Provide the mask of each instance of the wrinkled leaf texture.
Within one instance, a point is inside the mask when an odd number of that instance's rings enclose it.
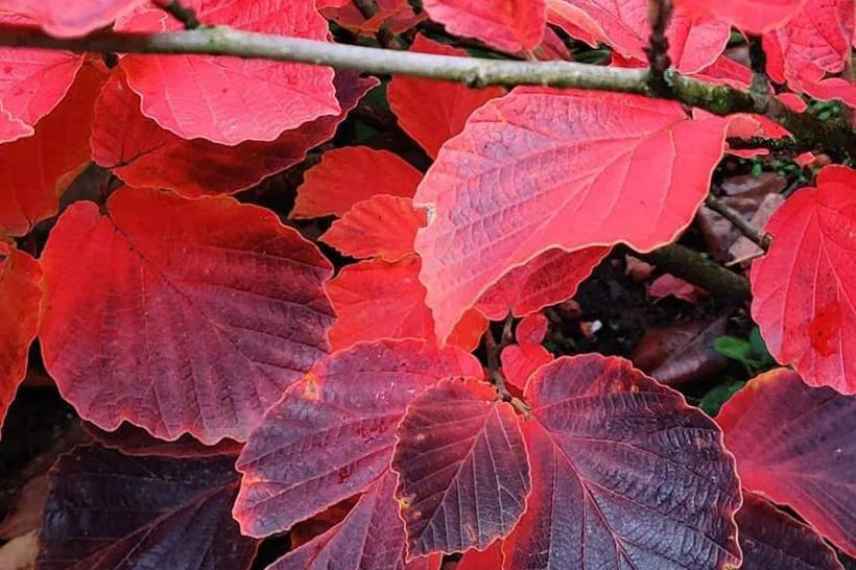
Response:
[[[36,123],[56,107],[66,94],[85,59],[83,55],[62,51],[10,48],[0,48],[0,144],[33,135]],[[25,16],[4,12],[14,7],[4,5],[0,7],[0,23],[7,25],[31,26],[34,22]]]
[[[488,384],[475,379],[458,378],[444,381],[415,399],[410,405],[397,433],[398,439],[392,465],[401,477],[397,493],[408,536],[408,553],[412,558],[435,552],[461,552],[473,547],[485,551],[495,539],[508,535],[526,508],[526,497],[530,490],[529,466],[516,413],[510,404],[498,400],[496,390]]]
[[[441,558],[437,556],[415,560],[407,564],[405,553],[404,526],[399,514],[399,507],[394,495],[397,482],[396,474],[388,471],[370,486],[343,521],[328,531],[289,553],[270,566],[266,570],[439,570]]]
[[[111,570],[137,568],[191,568],[201,570],[249,570],[256,553],[257,541],[241,535],[237,524],[230,516],[230,508],[237,491],[238,476],[233,467],[234,456],[191,459],[179,459],[155,456],[131,457],[112,450],[95,447],[82,447],[61,457],[50,473],[51,485],[39,538],[41,546],[37,567],[43,570]]]
[[[4,173],[0,181],[0,234],[20,236],[29,232],[36,223],[56,214],[60,196],[90,161],[88,143],[91,129],[94,101],[107,75],[99,64],[87,62],[78,73],[70,90],[56,108],[38,122],[33,135],[0,145],[0,172]]]
[[[294,208],[290,214],[290,218],[311,218],[331,215],[342,216],[356,204],[377,195],[388,195],[412,198],[422,177],[420,172],[400,157],[389,151],[372,149],[364,146],[339,148],[326,152],[319,163],[305,172],[303,184],[299,188]]]
[[[123,188],[111,195],[103,215],[93,202],[77,202],[64,212],[49,238],[43,256],[47,296],[40,337],[46,367],[62,393],[82,417],[109,431],[117,428],[124,419],[141,426],[157,437],[172,440],[187,432],[210,445],[227,436],[242,441],[289,384],[298,380],[328,349],[327,332],[334,315],[322,287],[333,271],[328,261],[294,229],[283,226],[272,212],[224,197],[189,200],[158,191]]]
[[[105,26],[144,3],[144,0],[76,0],[71,3],[60,0],[4,0],[2,8],[18,14],[26,15],[52,36],[63,37],[82,36]]]
[[[573,297],[581,283],[586,280],[609,252],[609,248],[593,247],[570,253],[555,248],[546,251],[524,265],[511,270],[482,295],[475,307],[491,320],[503,320],[509,313],[515,317],[524,317],[534,313],[548,306],[560,303]]]
[[[436,157],[443,143],[463,130],[466,121],[471,113],[488,101],[505,93],[504,89],[497,87],[489,87],[481,89],[473,89],[463,84],[396,75],[390,81],[388,89],[388,99],[391,110],[395,114],[402,129],[416,141],[432,158]],[[433,41],[418,34],[411,47],[411,51],[438,55],[467,56],[467,51]]]
[[[680,394],[659,384],[631,367],[627,360],[595,354],[561,358],[538,369],[526,387],[526,400],[532,407],[532,419],[522,424],[532,470],[532,490],[525,515],[505,544],[506,570],[556,570],[570,568],[656,568],[662,570],[693,568],[724,568],[741,562],[733,516],[741,501],[733,457],[724,449],[721,431],[705,414],[688,406]]]
[[[333,350],[345,349],[357,342],[387,338],[420,338],[436,343],[432,314],[425,303],[425,289],[418,279],[420,260],[416,255],[410,255],[394,263],[388,263],[378,259],[365,261],[345,267],[325,287],[338,317],[329,334]],[[478,310],[471,309],[462,316],[447,340],[447,344],[471,351],[477,347],[488,323]]]
[[[800,9],[806,4],[807,0],[678,0],[678,5],[682,6],[692,13],[705,14],[711,14],[730,23],[744,32],[756,34],[766,32],[781,26],[797,15]]]
[[[761,375],[752,380],[724,405],[717,418],[725,434],[726,445],[736,458],[738,471],[744,488],[762,494],[777,503],[788,505],[823,535],[851,556],[856,555],[856,449],[853,436],[856,419],[856,398],[843,396],[829,388],[812,388],[805,385],[795,372],[785,369],[777,369]]]
[[[244,534],[260,537],[283,531],[336,503],[364,490],[388,471],[395,442],[395,431],[409,402],[442,379],[450,377],[482,377],[481,366],[475,357],[451,346],[440,350],[428,342],[410,339],[360,343],[347,350],[336,352],[316,364],[303,380],[290,388],[283,399],[269,411],[261,425],[253,432],[236,465],[244,476],[234,512]]]
[[[0,242],[0,297],[3,301],[0,305],[0,430],[7,412],[21,382],[26,374],[29,348],[37,333],[42,292],[41,287],[42,271],[39,263],[27,254],[16,249],[4,242]]]
[[[153,119],[162,127],[185,139],[201,138],[225,145],[234,145],[246,141],[273,141],[286,131],[323,116],[340,114],[333,84],[333,70],[326,67],[219,56],[128,54],[119,61],[130,88],[140,96],[142,113]],[[227,25],[243,30],[318,40],[327,40],[328,30],[327,23],[316,10],[313,0],[184,0],[183,5],[195,10],[199,20],[207,25]],[[136,12],[116,25],[121,31],[156,32],[179,29],[181,25],[162,10],[154,6]]]
[[[647,61],[644,50],[647,45],[650,32],[648,17],[648,0],[552,0],[553,10],[564,16],[559,23],[571,22],[578,29],[586,30],[593,35],[593,39],[612,46],[623,56],[638,61]],[[730,35],[730,27],[726,22],[704,15],[690,13],[682,9],[682,5],[678,1],[666,33],[669,43],[669,53],[673,66],[685,73],[695,73],[713,64],[724,50]],[[574,37],[575,29],[567,29],[568,33]],[[584,35],[581,39],[592,41]]]
[[[276,140],[269,142],[248,141],[234,146],[223,145],[202,139],[185,140],[160,127],[140,112],[138,96],[128,88],[121,70],[117,69],[103,88],[97,100],[91,140],[92,158],[134,188],[166,189],[190,198],[219,194],[230,194],[251,188],[266,178],[283,171],[305,159],[309,149],[331,140],[338,126],[366,93],[379,83],[375,78],[360,78],[357,73],[343,72],[337,74],[334,82],[341,113],[319,118],[282,133]]]
[[[774,239],[766,255],[753,263],[750,275],[753,296],[751,312],[772,355],[782,364],[794,366],[805,382],[813,386],[829,386],[845,394],[856,394],[856,345],[852,341],[856,336],[856,269],[851,260],[856,247],[856,171],[840,166],[828,166],[817,175],[816,186],[801,189],[787,200],[772,216],[765,229]]]
[[[777,508],[763,497],[755,493],[744,491],[743,503],[736,517],[739,528],[740,544],[744,559],[741,568],[745,570],[845,570],[834,551],[812,528]]]
[[[472,306],[489,287],[510,270],[555,247],[570,251],[622,242],[646,252],[674,239],[690,222],[708,189],[712,171],[722,155],[727,121],[712,117],[692,121],[677,103],[619,94],[520,87],[505,97],[489,102],[473,114],[462,133],[446,143],[418,189],[413,204],[428,209],[428,225],[417,234],[416,249],[424,261],[420,277],[427,290],[427,304],[433,310],[438,338],[445,339],[465,310]]]
[[[545,5],[544,0],[484,0],[477,2],[466,0],[423,0],[423,7],[431,19],[443,24],[448,31],[454,35],[476,38],[493,47],[513,53],[523,50],[530,50],[538,45],[543,37],[546,20]]]
[[[331,226],[320,239],[343,254],[357,258],[376,258],[391,262],[396,261],[414,252],[414,243],[417,230],[425,225],[425,211],[414,209],[411,198],[379,194],[356,204]]]

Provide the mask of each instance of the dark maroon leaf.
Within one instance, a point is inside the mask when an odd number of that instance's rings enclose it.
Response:
[[[452,379],[441,383],[413,400],[399,428],[393,467],[400,474],[399,495],[407,531],[409,556],[419,556],[434,552],[459,552],[474,547],[484,550],[496,539],[509,534],[525,509],[525,499],[530,489],[529,467],[517,418],[511,405],[498,401],[495,389],[486,383],[473,380]]]
[[[742,570],[845,570],[833,551],[813,529],[777,508],[770,502],[761,496],[751,492],[744,491],[744,502],[736,517],[739,529],[740,544],[744,558]]]
[[[722,435],[713,422],[699,410],[689,407],[679,393],[646,377],[623,359],[594,354],[561,358],[538,369],[529,380],[525,396],[532,409],[532,419],[523,425],[532,471],[532,489],[523,519],[506,542],[506,570],[563,570],[567,569],[650,570],[722,569],[739,565],[740,557],[733,516],[741,501],[733,459],[722,444]]]
[[[241,536],[237,523],[231,518],[231,507],[237,492],[238,476],[233,467],[234,456],[191,460],[157,457],[130,457],[115,451],[96,447],[82,447],[60,459],[51,474],[51,490],[45,511],[40,539],[42,546],[38,562],[39,570],[248,570],[256,553],[257,541]]]
[[[727,317],[723,317],[712,321],[695,321],[648,329],[635,350],[631,359],[637,367],[664,384],[673,385],[709,378],[727,367],[728,359],[713,349],[714,340],[726,332]]]

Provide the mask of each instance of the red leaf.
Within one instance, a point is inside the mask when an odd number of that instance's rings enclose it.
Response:
[[[33,136],[0,145],[0,170],[5,174],[0,181],[0,234],[21,235],[28,233],[37,222],[52,216],[57,212],[59,197],[89,162],[88,142],[91,126],[93,104],[106,75],[100,67],[87,64],[82,68],[69,92],[56,108],[38,123]]]
[[[694,74],[694,77],[711,82],[728,85],[737,89],[741,89],[745,90],[750,87],[752,79],[752,72],[750,68],[722,54],[714,63]]]
[[[414,252],[414,242],[417,230],[425,225],[425,210],[414,210],[412,203],[412,199],[380,194],[356,204],[339,220],[335,221],[327,232],[320,237],[321,241],[336,248],[343,254],[358,258],[366,258],[377,257],[386,261],[394,262]]]
[[[36,123],[55,108],[67,93],[84,61],[83,55],[63,51],[11,48],[0,48],[0,143],[13,141],[20,138],[33,135]],[[28,25],[33,22],[27,18],[8,14],[0,10],[0,24],[13,25]]]
[[[388,95],[389,104],[403,130],[422,146],[433,159],[445,141],[461,132],[469,115],[489,100],[501,96],[505,91],[498,87],[489,87],[481,89],[472,89],[459,83],[445,82],[397,75],[389,82]],[[418,34],[410,50],[417,52],[441,55],[466,56],[468,52],[430,40]]]
[[[27,254],[19,251],[4,242],[0,242],[0,299],[4,299],[0,307],[0,427],[1,429],[7,412],[21,382],[26,374],[29,348],[37,333],[42,292],[40,286],[42,271],[38,262]]]
[[[286,131],[323,116],[340,114],[340,109],[335,97],[332,68],[219,56],[130,54],[122,58],[120,65],[125,72],[130,88],[140,96],[142,113],[153,119],[162,127],[185,139],[203,138],[219,144],[234,145],[248,140],[273,141]],[[250,0],[185,0],[185,6],[196,10],[199,20],[208,25],[227,25],[244,30],[324,41],[328,34],[327,23],[315,9],[313,0],[271,0],[261,3]],[[180,24],[160,9],[153,8],[137,12],[118,26],[125,31],[154,32],[179,29]]]
[[[470,550],[465,553],[458,564],[454,568],[454,570],[500,570],[504,562],[504,558],[502,550],[503,541],[497,539],[486,551]]]
[[[708,189],[712,171],[722,155],[727,121],[717,118],[690,121],[678,103],[619,94],[522,88],[487,104],[472,115],[463,133],[448,142],[418,189],[414,205],[429,208],[428,225],[417,234],[416,249],[424,263],[420,278],[428,290],[427,303],[434,313],[439,338],[446,338],[461,314],[509,269],[524,264],[554,246],[570,251],[622,242],[646,252],[672,240],[691,220]]]
[[[509,533],[525,509],[526,497],[530,489],[529,468],[517,417],[510,404],[498,401],[495,389],[486,383],[475,380],[453,379],[442,383],[422,394],[411,403],[399,428],[393,466],[400,476],[398,493],[408,537],[408,553],[410,557],[436,552],[459,552],[474,547],[484,550],[496,539]]]
[[[630,366],[627,360],[593,354],[559,359],[539,369],[527,385],[526,396],[534,418],[523,425],[533,474],[533,487],[525,516],[506,543],[506,569],[567,568],[655,568],[661,570],[738,566],[740,559],[733,516],[741,501],[733,459],[723,447],[721,431],[702,412],[688,406],[681,394],[658,384]]]
[[[235,146],[220,145],[203,139],[185,140],[161,128],[152,120],[142,115],[139,110],[139,97],[128,88],[119,69],[110,79],[102,90],[96,105],[91,143],[93,158],[99,165],[110,169],[131,187],[139,188],[168,189],[187,197],[239,192],[254,186],[262,180],[304,160],[308,150],[331,139],[338,126],[366,93],[378,84],[375,78],[360,79],[353,73],[338,73],[335,82],[342,113],[335,116],[325,116],[283,133],[273,142],[245,142]]]
[[[280,398],[285,387],[299,379],[328,348],[326,333],[334,315],[322,288],[332,270],[314,245],[280,223],[273,213],[223,197],[187,200],[162,192],[124,188],[110,196],[106,214],[100,214],[96,205],[85,201],[71,206],[61,217],[48,240],[43,257],[47,295],[46,307],[40,337],[46,366],[64,396],[82,416],[104,429],[114,430],[124,419],[144,428],[157,437],[172,440],[187,432],[209,445],[226,436],[243,441],[267,409]]]
[[[797,374],[785,369],[777,369],[761,375],[751,381],[724,405],[717,418],[725,434],[726,445],[736,458],[738,470],[744,488],[764,495],[777,503],[788,505],[822,534],[852,556],[856,554],[856,469],[856,447],[853,436],[856,419],[856,398],[843,396],[828,388],[808,388]]]
[[[649,43],[648,0],[624,0],[620,2],[613,0],[553,0],[554,11],[562,14],[562,19],[584,31],[583,41],[589,41],[592,37],[614,47],[622,56],[640,61],[647,61],[644,49]],[[727,23],[707,16],[690,14],[682,9],[681,3],[677,5],[667,32],[671,60],[677,69],[686,73],[697,72],[713,64],[724,50],[730,36],[730,27]],[[561,7],[562,3],[569,5],[564,11]],[[567,30],[570,35],[574,30]]]
[[[574,296],[580,284],[588,278],[596,267],[609,252],[609,248],[593,247],[569,254],[559,249],[553,249],[546,251],[524,265],[511,270],[481,296],[476,308],[491,320],[502,320],[510,313],[516,317],[522,317],[539,311],[545,307],[563,302]]]
[[[295,524],[364,489],[387,470],[392,456],[396,428],[411,400],[443,378],[459,376],[481,377],[482,371],[477,359],[451,346],[441,351],[420,340],[384,341],[362,343],[318,362],[303,381],[293,386],[253,433],[238,461],[238,468],[244,475],[234,514],[245,534],[260,537],[287,530]]]
[[[412,28],[425,18],[424,12],[419,15],[415,14],[408,0],[376,0],[377,11],[373,17],[366,19],[357,6],[352,0],[316,0],[316,6],[325,17],[334,21],[339,25],[358,33],[371,34],[377,34],[382,28],[393,34],[400,34]]]
[[[58,0],[4,0],[2,9],[28,16],[49,34],[59,37],[82,36],[108,25],[118,18],[128,13],[138,6],[143,4],[145,0],[76,0],[72,3]]]
[[[548,330],[549,323],[547,317],[542,313],[537,313],[528,316],[520,321],[515,332],[516,340],[522,344],[540,344],[544,339]]]
[[[101,430],[90,424],[86,423],[84,427],[87,433],[101,446],[119,451],[124,455],[133,456],[154,456],[169,457],[181,459],[230,455],[236,458],[244,445],[226,438],[214,446],[204,445],[186,434],[174,441],[168,442],[153,437],[144,430],[131,424],[125,423],[115,431],[110,432]]]
[[[658,278],[646,288],[648,295],[656,299],[661,299],[670,296],[683,300],[689,303],[696,303],[703,297],[707,295],[706,291],[670,274],[664,274]]]
[[[856,171],[840,166],[830,166],[822,170],[816,180],[817,187],[800,189],[774,213],[765,229],[774,239],[767,255],[753,263],[750,276],[753,294],[752,314],[772,355],[782,364],[793,365],[807,384],[814,386],[829,386],[845,394],[856,394],[856,345],[851,341],[856,333],[856,268],[851,259],[856,246]]]
[[[549,323],[546,317],[541,313],[535,313],[524,318],[518,325],[515,333],[518,344],[507,346],[500,355],[503,373],[508,381],[519,388],[525,388],[527,382],[532,373],[542,365],[553,360],[553,355],[541,345],[547,332]]]
[[[539,344],[508,345],[501,353],[502,370],[508,382],[519,388],[524,389],[530,377],[539,367],[552,361],[554,357],[548,350]]]
[[[744,502],[736,517],[739,528],[740,547],[743,553],[743,563],[741,568],[745,570],[844,570],[835,553],[813,529],[780,510],[764,498],[754,493],[744,491]]]
[[[423,0],[423,5],[430,18],[444,25],[449,34],[476,38],[489,45],[508,52],[518,52],[522,50],[530,50],[537,46],[542,40],[546,23],[545,0],[483,0],[479,2],[472,2],[468,0]]]
[[[394,473],[388,472],[378,479],[361,498],[354,508],[342,522],[322,535],[294,550],[267,568],[267,570],[377,570],[381,569],[396,570],[405,570],[405,539],[404,526],[399,514],[399,507],[394,495],[398,477]],[[427,567],[439,570],[440,560],[438,556]]]
[[[711,320],[701,320],[675,323],[664,327],[650,327],[646,329],[644,335],[634,350],[632,360],[635,366],[660,382],[671,386],[713,377],[727,367],[728,359],[714,349],[715,339],[726,334],[727,316]]]
[[[425,289],[417,279],[421,261],[415,256],[409,256],[391,264],[380,260],[362,262],[346,267],[325,286],[338,318],[330,331],[330,339],[334,350],[346,348],[357,342],[385,338],[420,338],[435,342],[434,323],[431,313],[425,303]],[[488,323],[478,311],[470,310],[463,315],[448,339],[448,344],[472,351],[477,347]]]
[[[413,196],[423,174],[392,152],[359,146],[335,149],[325,153],[318,164],[305,173],[303,183],[298,190],[296,202],[289,218],[310,218],[331,215],[342,216],[357,203],[379,194],[384,194],[409,198]]]
[[[692,12],[711,14],[718,18],[726,21],[745,32],[757,34],[765,32],[781,26],[796,15],[807,0],[680,0],[680,5]]]
[[[115,451],[91,447],[83,447],[61,457],[51,472],[52,484],[41,529],[38,568],[46,570],[86,569],[91,570],[112,570],[120,568],[192,568],[200,570],[249,570],[256,553],[257,541],[240,535],[238,526],[229,514],[237,489],[237,475],[232,466],[235,456],[190,460],[182,460],[160,457],[127,457]]]
[[[833,99],[856,100],[856,87],[841,79],[823,79],[828,74],[836,74],[844,71],[849,61],[851,40],[853,32],[853,3],[849,0],[808,0],[800,12],[783,27],[772,31],[763,36],[764,49],[767,55],[767,71],[774,80],[787,83],[795,91],[823,99]]]

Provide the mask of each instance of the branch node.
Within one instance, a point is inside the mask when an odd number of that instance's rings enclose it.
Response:
[[[201,24],[196,15],[194,10],[183,5],[180,0],[158,0],[156,4],[178,21],[182,23],[185,29],[190,30],[200,28]]]
[[[649,38],[649,43],[645,50],[649,65],[648,83],[652,91],[659,96],[672,97],[672,88],[666,76],[666,71],[670,68],[672,63],[669,54],[669,42],[666,34],[671,18],[673,5],[671,0],[649,0],[649,8],[648,19],[651,30]]]

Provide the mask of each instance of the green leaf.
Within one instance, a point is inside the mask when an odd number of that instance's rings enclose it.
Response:
[[[718,385],[709,391],[699,402],[699,407],[706,413],[712,417],[717,415],[722,405],[732,396],[744,386],[746,382],[729,379],[725,382]]]

